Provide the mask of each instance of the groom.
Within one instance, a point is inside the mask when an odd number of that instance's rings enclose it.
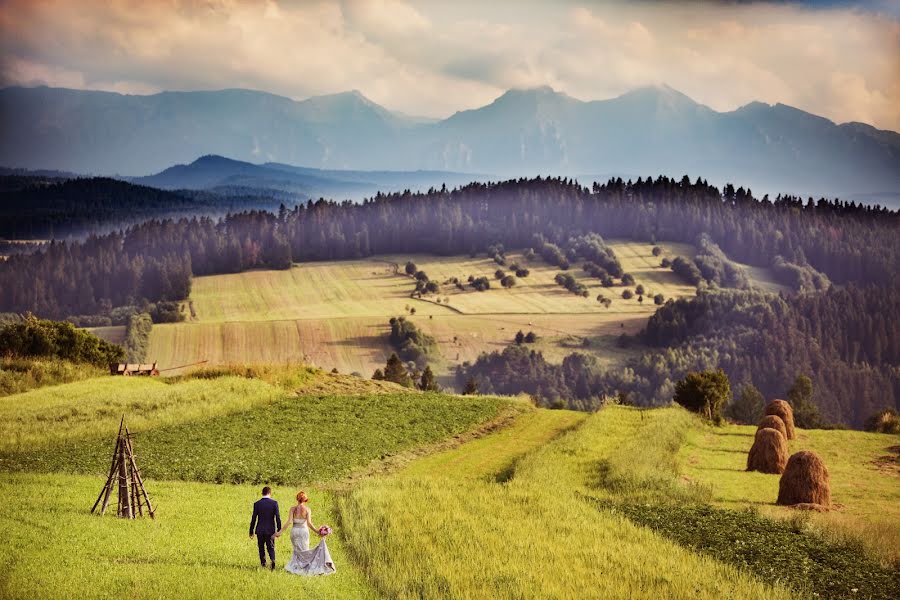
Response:
[[[254,532],[257,537],[259,556],[262,568],[266,567],[265,554],[267,550],[271,562],[270,569],[275,570],[275,555],[274,534],[282,528],[278,503],[271,498],[271,489],[268,485],[262,489],[262,498],[254,503],[249,532],[250,538],[254,538]]]

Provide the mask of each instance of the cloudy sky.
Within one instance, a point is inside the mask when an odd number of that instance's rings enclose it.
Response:
[[[842,122],[856,120],[900,131],[900,2],[700,2],[514,2],[457,0],[453,2],[390,0],[309,2],[293,0],[0,0],[0,85],[45,85],[136,93],[241,87],[264,90],[296,98],[356,89],[386,107],[411,114],[440,117],[488,103],[508,88],[548,85],[582,100],[609,98],[641,85],[665,83],[718,110],[731,110],[750,101],[783,102]]]

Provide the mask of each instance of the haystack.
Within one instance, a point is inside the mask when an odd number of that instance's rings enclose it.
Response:
[[[778,497],[776,504],[783,505],[814,504],[826,509],[831,506],[830,493],[830,486],[828,470],[819,456],[812,451],[801,451],[790,456],[780,480]]]
[[[783,433],[773,428],[763,428],[756,432],[755,441],[748,454],[747,463],[747,471],[755,471],[772,474],[783,474],[788,457],[788,450],[787,441]]]
[[[757,433],[762,430],[767,428],[774,429],[781,433],[786,442],[788,440],[787,431],[785,423],[778,415],[766,415],[759,421]],[[786,455],[785,460],[788,459]]]
[[[789,403],[784,400],[777,399],[772,401],[766,406],[765,415],[775,415],[781,418],[784,423],[786,431],[786,435],[788,440],[796,439],[794,424],[793,412]]]

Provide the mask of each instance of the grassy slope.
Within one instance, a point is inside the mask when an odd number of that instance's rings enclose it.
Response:
[[[133,432],[246,410],[257,405],[272,402],[285,392],[262,381],[233,377],[226,377],[211,381],[194,380],[170,385],[157,378],[106,376],[74,383],[42,388],[0,399],[0,451],[41,449],[69,440],[114,437],[122,416],[127,414],[127,422]]]
[[[209,380],[193,380],[169,385],[149,378],[108,378],[53,388],[28,406],[14,396],[3,404],[13,418],[3,418],[5,450],[0,453],[0,469],[20,471],[56,471],[102,475],[107,473],[110,447],[122,412],[127,410],[127,420],[139,434],[135,444],[145,476],[152,478],[238,483],[310,483],[336,480],[376,459],[467,431],[477,424],[494,418],[509,401],[496,398],[452,396],[404,391],[394,393],[345,395],[295,395],[260,380],[226,377]],[[57,415],[57,422],[66,427],[47,427],[46,415]],[[77,407],[65,407],[66,398],[73,398]],[[52,443],[53,454],[45,449]]]
[[[789,442],[791,453],[803,450],[813,450],[821,456],[829,470],[833,502],[840,505],[837,511],[812,516],[814,522],[832,531],[843,532],[863,540],[873,549],[900,563],[900,470],[896,450],[889,449],[900,444],[900,436],[852,431],[798,430],[798,439]],[[795,515],[793,510],[773,505],[778,493],[778,476],[745,471],[747,452],[752,445],[755,428],[750,426],[727,426],[720,428],[707,427],[693,431],[678,456],[683,475],[711,487],[715,504],[731,508],[755,506],[768,515],[785,518]]]
[[[537,411],[523,415],[517,429],[521,434],[498,434],[411,466],[407,472],[363,484],[339,498],[340,514],[350,550],[383,594],[390,597],[581,597],[587,592],[592,597],[746,598],[789,597],[781,590],[765,586],[732,568],[694,554],[614,514],[600,511],[577,495],[591,489],[597,463],[636,430],[637,413],[616,408],[590,417],[581,427],[548,444],[546,436],[530,436],[532,420],[542,423],[537,429],[563,431],[571,427],[575,419],[562,412]],[[529,446],[534,451],[518,459]],[[486,454],[503,458],[484,460]]]
[[[170,384],[150,379],[107,378],[44,390],[29,400],[45,407],[20,422],[40,449],[24,454],[3,453],[6,463],[0,471],[0,524],[9,543],[0,545],[0,598],[27,598],[40,588],[42,597],[154,598],[171,596],[176,589],[181,597],[278,598],[296,595],[313,598],[367,598],[376,595],[363,575],[348,558],[340,532],[328,541],[339,570],[337,575],[320,579],[299,578],[280,571],[274,574],[256,569],[256,545],[245,537],[250,505],[258,496],[258,485],[219,485],[147,479],[147,488],[157,509],[158,519],[129,522],[89,515],[88,510],[101,489],[118,415],[102,408],[124,396],[130,412],[145,413],[147,427],[134,442],[143,473],[210,480],[229,472],[250,480],[263,472],[307,484],[316,523],[335,523],[332,494],[321,484],[366,466],[371,460],[456,435],[493,417],[502,406],[523,410],[520,401],[398,392],[394,385],[335,376],[308,369],[249,367],[241,371],[255,379],[241,379],[245,384],[276,393],[276,398],[233,412],[222,411],[229,401],[205,406],[208,416],[191,412],[192,422],[173,425],[166,420],[165,390],[175,399],[196,385],[218,399],[224,387],[234,385],[238,369],[197,374],[204,379],[176,380]],[[38,416],[59,408],[67,396],[81,409],[78,442],[60,441],[62,426],[42,426]],[[285,515],[296,488],[276,486],[275,494]],[[23,418],[21,395],[2,407]],[[282,566],[290,552],[287,537],[277,542]],[[98,474],[74,476],[57,472],[70,469]],[[18,471],[28,468],[55,472],[43,475]]]
[[[73,598],[250,598],[271,599],[291,597],[314,598],[368,598],[376,596],[361,572],[349,560],[339,534],[329,539],[329,545],[339,573],[328,578],[301,578],[279,571],[272,573],[258,569],[256,543],[247,537],[251,505],[258,497],[258,487],[151,481],[146,484],[158,511],[156,520],[123,521],[108,515],[102,518],[88,512],[102,486],[103,478],[56,474],[44,475],[0,473],[0,523],[5,543],[0,544],[0,598],[49,598],[65,600]],[[335,523],[327,493],[309,490],[315,523]],[[284,517],[296,490],[276,487],[274,496],[279,502]],[[278,562],[282,567],[290,554],[290,544],[286,536],[277,541]]]
[[[40,387],[72,382],[95,377],[104,374],[107,370],[88,364],[79,364],[57,359],[31,358],[27,359],[11,358],[0,358],[0,397],[23,392]]]

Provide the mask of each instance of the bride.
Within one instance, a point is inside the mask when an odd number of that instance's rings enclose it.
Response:
[[[293,550],[292,556],[285,568],[290,573],[301,575],[326,575],[334,573],[336,570],[323,535],[315,548],[309,549],[310,531],[319,533],[319,529],[314,526],[311,519],[311,511],[306,505],[309,499],[303,490],[296,495],[297,505],[290,508],[288,517],[283,528],[276,534],[279,538],[287,529],[292,527],[290,536]]]

